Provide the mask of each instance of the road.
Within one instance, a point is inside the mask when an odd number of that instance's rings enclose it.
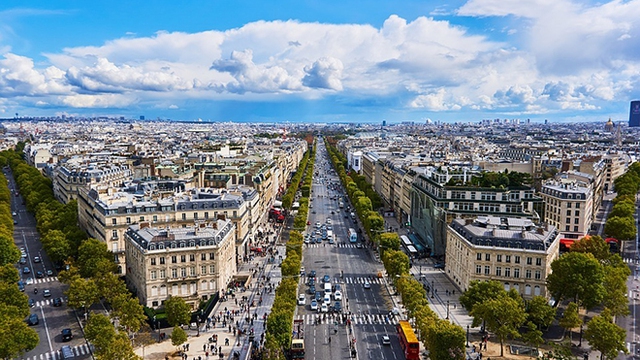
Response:
[[[12,193],[12,200],[11,207],[14,219],[14,239],[18,248],[24,249],[26,263],[16,265],[20,274],[21,280],[25,284],[25,293],[34,301],[34,305],[31,309],[31,314],[38,314],[39,323],[32,326],[39,336],[40,340],[36,348],[24,354],[21,358],[37,360],[50,359],[61,359],[59,349],[64,345],[71,346],[78,358],[87,357],[90,353],[73,310],[66,306],[63,292],[66,286],[58,281],[56,269],[42,248],[36,228],[36,221],[33,215],[28,212],[23,202],[22,196],[17,190],[11,171],[5,167],[4,172],[8,180],[8,186]],[[71,328],[74,338],[70,341],[62,342],[61,331],[66,328]],[[63,298],[62,306],[54,307],[52,300],[59,297]],[[44,293],[45,288],[50,291],[51,296],[45,298]],[[42,272],[43,278],[36,277],[38,271]],[[52,274],[47,277],[47,270],[51,270]],[[29,273],[25,273],[25,268],[29,268]],[[41,260],[36,262],[36,256]],[[33,293],[37,287],[38,293]]]
[[[345,195],[340,185],[334,186],[329,184],[339,184],[339,179],[332,170],[324,144],[319,140],[317,148],[316,162],[312,193],[312,198],[309,219],[311,225],[307,228],[307,232],[316,231],[315,222],[327,225],[327,219],[331,219],[332,230],[336,238],[335,244],[331,244],[327,241],[304,245],[303,265],[308,276],[312,270],[316,271],[316,291],[323,291],[323,276],[328,275],[333,285],[340,284],[343,295],[341,302],[342,314],[329,312],[325,314],[310,310],[310,301],[314,295],[308,294],[307,277],[301,277],[299,292],[306,294],[306,305],[299,306],[295,320],[302,321],[306,353],[305,359],[313,359],[348,358],[351,353],[349,343],[355,340],[356,356],[362,359],[404,359],[395,329],[395,325],[399,319],[396,315],[389,315],[393,307],[384,279],[377,278],[377,272],[383,268],[373,257],[370,251],[348,241],[348,229],[357,226],[351,221],[345,209],[339,209],[339,200],[330,198]],[[391,339],[391,345],[382,345],[381,340],[386,333]],[[346,319],[350,319],[351,326],[346,325]],[[370,283],[370,288],[365,288],[365,282]],[[332,298],[331,305],[337,302]]]

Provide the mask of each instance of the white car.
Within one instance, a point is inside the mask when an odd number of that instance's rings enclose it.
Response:
[[[299,294],[298,301],[298,305],[305,305],[306,303],[306,299],[304,294]]]
[[[382,344],[385,345],[390,345],[390,339],[388,335],[383,335],[382,338]]]
[[[332,224],[332,220],[329,218],[327,218],[326,223],[328,224]]]
[[[328,305],[325,303],[324,302],[321,306],[319,311],[325,313],[329,312],[328,311]]]
[[[325,294],[324,298],[323,299],[323,304],[325,304],[329,305],[331,303],[331,299],[329,294]]]
[[[364,285],[364,289],[369,289],[371,288],[371,284],[369,282],[365,282]]]
[[[318,309],[318,304],[316,300],[315,299],[311,301],[310,308],[313,311],[317,311]]]
[[[334,295],[333,295],[335,300],[337,301],[341,301],[342,299],[342,295],[340,291],[335,291]]]
[[[34,283],[34,279],[30,277],[26,279],[26,284],[29,285],[33,284]]]

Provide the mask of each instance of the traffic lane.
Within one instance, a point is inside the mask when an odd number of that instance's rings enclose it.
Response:
[[[393,325],[383,324],[363,324],[355,326],[356,340],[356,347],[360,359],[403,359],[399,346],[398,338],[394,331],[395,329]],[[391,341],[391,345],[382,345],[382,335],[388,335]]]

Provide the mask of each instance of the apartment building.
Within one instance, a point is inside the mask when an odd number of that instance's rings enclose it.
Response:
[[[153,308],[161,307],[169,296],[181,297],[196,310],[200,301],[205,301],[224,290],[237,272],[235,257],[234,236],[235,238],[234,224],[229,220],[211,220],[213,221],[180,228],[152,227],[149,222],[143,222],[129,226],[124,234],[126,244],[127,284],[137,296],[141,304]]]
[[[54,196],[60,201],[66,204],[70,201],[78,198],[78,194],[82,190],[88,191],[89,189],[97,187],[106,188],[118,187],[125,182],[132,180],[133,173],[130,167],[123,159],[117,160],[111,160],[107,159],[99,161],[93,161],[85,163],[80,159],[74,159],[74,161],[69,161],[54,167],[51,174]]]
[[[540,194],[544,202],[544,222],[545,222],[557,228],[564,238],[573,239],[578,239],[586,235],[590,229],[594,218],[593,209],[593,192],[591,184],[580,181],[565,179],[560,179],[556,180],[551,180],[543,184],[541,189]]]
[[[620,176],[624,174],[630,162],[628,155],[614,153],[612,154],[607,154],[604,156],[605,166],[605,170],[604,191],[614,191],[614,181]]]
[[[501,282],[506,290],[515,289],[526,299],[539,295],[549,297],[546,288],[546,278],[551,272],[551,264],[559,255],[559,246],[561,235],[554,226],[537,226],[529,219],[488,216],[480,216],[474,219],[454,219],[447,228],[446,265],[445,274],[465,292],[472,280],[495,280]]]
[[[79,224],[90,236],[107,243],[109,248],[115,255],[119,271],[125,274],[126,268],[124,261],[125,244],[124,233],[131,225],[148,222],[155,226],[174,228],[187,227],[197,223],[220,219],[233,221],[234,225],[234,239],[238,260],[248,254],[252,239],[258,223],[263,214],[259,207],[260,197],[256,189],[246,186],[237,186],[226,189],[191,189],[186,191],[183,183],[175,181],[138,182],[113,193],[100,194],[94,189],[81,192],[78,201]]]

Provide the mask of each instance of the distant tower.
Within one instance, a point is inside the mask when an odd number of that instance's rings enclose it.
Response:
[[[287,138],[287,132],[286,127],[283,127],[283,133],[282,137],[285,141]]]
[[[383,119],[382,124],[383,127],[386,126],[386,120],[384,120]]]
[[[620,148],[622,147],[622,138],[621,127],[622,129],[621,123],[618,123],[615,130],[615,139],[617,147]]]
[[[629,127],[640,127],[640,100],[635,100],[637,101],[632,101],[630,104]]]

